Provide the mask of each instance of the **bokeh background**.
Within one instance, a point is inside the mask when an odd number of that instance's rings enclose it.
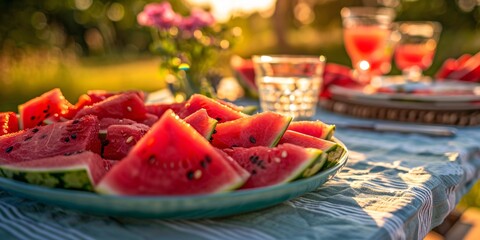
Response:
[[[135,89],[153,91],[165,87],[159,68],[159,60],[148,51],[152,40],[149,29],[138,26],[136,16],[149,1],[137,0],[46,0],[40,1],[18,0],[0,0],[0,111],[16,110],[17,105],[54,87],[60,87],[65,96],[73,102],[88,89],[122,90]],[[480,1],[476,0],[208,0],[185,0],[180,1],[170,1],[175,11],[186,13],[193,6],[199,6],[212,11],[217,19],[230,25],[240,27],[242,34],[230,53],[246,58],[254,54],[280,53],[289,54],[321,54],[327,57],[327,61],[350,66],[350,61],[343,47],[340,9],[345,6],[384,6],[396,8],[398,20],[435,20],[444,26],[433,65],[425,74],[433,75],[447,58],[456,58],[466,53],[475,54],[480,50]],[[467,197],[462,200],[462,204],[480,207],[480,187],[476,186]],[[224,74],[229,75],[228,64],[224,64]],[[391,74],[399,74],[394,65]]]

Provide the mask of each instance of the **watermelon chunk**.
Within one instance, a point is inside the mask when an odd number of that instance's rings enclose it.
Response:
[[[326,168],[330,167],[337,163],[344,151],[343,147],[338,144],[334,142],[314,137],[304,134],[289,130],[288,129],[280,140],[278,144],[289,143],[308,148],[316,148],[324,151],[327,155],[327,161]]]
[[[138,122],[128,119],[110,118],[101,118],[99,122],[99,129],[100,134],[106,134],[107,130],[108,127],[112,125],[132,125],[137,123]]]
[[[139,142],[132,148],[127,157],[121,161],[106,174],[97,187],[97,192],[118,195],[175,195],[198,194],[207,194],[231,190],[243,185],[246,179],[237,173],[227,160],[218,153],[214,147],[210,145],[208,141],[190,126],[169,110],[161,118]]]
[[[214,118],[209,117],[205,109],[201,109],[185,118],[185,122],[189,123],[195,130],[207,139],[210,139],[212,135],[215,130],[215,126],[217,125],[217,120],[213,119]]]
[[[16,114],[13,112],[3,112],[1,113],[0,114],[0,136],[10,133],[17,132],[19,129],[18,119]]]
[[[9,178],[16,180],[38,185],[55,188],[61,188],[78,190],[93,191],[95,184],[98,183],[106,172],[103,159],[99,155],[88,151],[67,156],[61,155],[24,162],[17,162],[4,165],[0,165],[0,175]]]
[[[335,125],[329,125],[317,120],[318,121],[295,121],[291,123],[290,124],[287,130],[290,130],[308,135],[315,137],[324,139],[329,140],[333,136],[335,129]]]
[[[89,96],[93,103],[99,102],[104,100],[108,98],[116,95],[120,95],[126,93],[133,93],[139,96],[142,100],[143,102],[145,99],[145,95],[143,91],[135,91],[135,90],[119,92],[115,92],[103,90],[90,90],[88,91],[87,92],[88,97]]]
[[[146,110],[142,100],[135,92],[131,92],[112,96],[100,102],[96,103],[91,106],[87,106],[78,112],[75,117],[78,118],[87,115],[96,115],[99,119],[106,118],[125,118],[130,119],[136,121],[141,121],[145,120],[146,116]]]
[[[55,114],[62,116],[66,115],[73,105],[68,102],[63,95],[59,88],[55,88],[45,93],[38,97],[34,98],[23,104],[19,106],[20,122],[20,128],[23,129],[31,128],[42,125],[44,120]]]
[[[140,122],[148,126],[153,126],[153,125],[157,120],[158,122],[159,117],[153,114],[147,113],[146,114],[145,120],[141,121],[143,122]]]
[[[251,174],[250,178],[246,182],[241,188],[244,189],[262,187],[286,183],[298,178],[318,160],[322,156],[322,151],[318,149],[300,147],[292,144],[283,144],[274,148],[264,147],[263,146],[247,148],[241,148],[225,149],[224,151],[229,155]]]
[[[225,148],[238,147],[266,146],[271,147],[276,146],[292,119],[291,117],[271,112],[264,112],[252,116],[246,117],[232,121],[217,124],[216,129],[216,133],[213,134],[212,145],[221,149]]]
[[[59,123],[55,123],[50,125],[42,126],[6,135],[0,137],[0,164],[4,164],[27,161],[43,158],[51,157],[59,155],[70,155],[75,153],[89,150],[100,154],[100,141],[98,138],[98,119],[94,116],[89,115],[82,118]]]
[[[182,117],[185,117],[203,108],[206,110],[209,116],[215,119],[220,123],[229,121],[234,120],[248,116],[239,111],[233,109],[212,99],[199,94],[195,94],[186,102],[184,110],[178,114]]]
[[[150,128],[149,126],[142,124],[136,123],[131,125],[112,125],[107,128],[107,132],[106,139],[103,144],[104,146],[103,153],[103,157],[107,159],[119,160],[125,157],[133,146],[143,137]]]
[[[178,114],[183,110],[186,103],[187,102],[182,102],[180,103],[161,103],[147,104],[145,105],[146,109],[147,112],[151,114],[158,116],[156,117],[161,117],[167,110],[171,109],[174,113]]]

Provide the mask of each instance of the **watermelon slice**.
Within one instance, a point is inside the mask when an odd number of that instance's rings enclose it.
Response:
[[[60,188],[80,190],[93,191],[95,185],[103,176],[106,172],[103,159],[99,155],[88,151],[80,153],[66,156],[62,155],[34,160],[32,161],[12,163],[5,165],[0,165],[0,175],[12,179],[38,185],[54,188]]]
[[[120,95],[126,93],[133,93],[139,96],[142,100],[143,102],[145,99],[145,95],[143,91],[134,91],[136,90],[127,91],[115,92],[103,90],[90,90],[88,91],[87,92],[88,97],[89,96],[93,103],[99,102],[104,100],[108,98],[116,95]]]
[[[202,95],[198,94],[194,94],[187,102],[184,109],[179,113],[180,117],[185,117],[203,108],[206,110],[209,116],[215,119],[220,123],[229,121],[234,120],[248,116],[239,111],[233,109],[212,99]]]
[[[19,126],[17,116],[14,112],[3,112],[1,113],[0,114],[0,136],[10,133],[16,132],[19,130]]]
[[[97,192],[116,195],[171,195],[206,194],[227,191],[242,186],[246,179],[235,171],[230,162],[220,155],[214,147],[210,145],[208,141],[190,126],[169,110],[161,118],[141,140],[132,148],[127,157],[121,161],[106,174],[97,187]]]
[[[287,128],[292,118],[291,117],[271,112],[262,113],[228,122],[216,124],[216,133],[213,134],[212,145],[221,149],[235,147],[242,147],[265,146],[272,147],[276,145]]]
[[[112,125],[107,128],[107,132],[106,139],[103,143],[104,148],[102,156],[107,159],[119,160],[125,157],[133,146],[143,137],[150,128],[149,126],[142,124],[137,123],[130,125]]]
[[[134,92],[131,92],[112,96],[100,102],[96,103],[91,106],[87,106],[78,112],[75,117],[78,118],[87,115],[96,115],[99,119],[106,118],[125,118],[137,121],[141,121],[145,120],[146,116],[146,110],[142,99]]]
[[[59,155],[69,155],[88,150],[98,153],[100,153],[100,141],[98,138],[98,119],[94,116],[89,115],[79,119],[38,127],[6,135],[0,137],[0,164],[4,164],[27,161],[43,158],[51,157]]]
[[[210,139],[212,135],[215,130],[215,126],[217,125],[217,120],[214,119],[208,116],[207,112],[205,109],[201,109],[185,118],[185,122],[189,123],[195,130],[207,139]]]
[[[335,129],[335,125],[329,125],[317,120],[318,121],[295,121],[290,124],[287,130],[290,130],[308,135],[315,137],[324,139],[329,140],[333,136]]]
[[[318,149],[300,147],[292,144],[283,144],[274,148],[264,147],[263,146],[247,148],[241,148],[225,149],[224,151],[240,164],[240,166],[247,170],[251,175],[244,185],[240,188],[244,189],[262,187],[286,183],[298,178],[312,166],[322,155],[322,151]]]
[[[183,110],[186,103],[187,102],[182,102],[180,103],[161,103],[147,104],[145,105],[146,109],[147,112],[151,114],[158,116],[156,117],[161,117],[166,111],[170,109],[177,114],[178,114]]]
[[[157,120],[158,122],[159,117],[153,114],[147,113],[146,112],[145,118],[146,119],[141,122],[142,123],[148,126],[153,126],[153,125]]]
[[[68,102],[63,95],[59,88],[55,88],[19,106],[20,122],[20,128],[23,129],[31,128],[42,125],[44,120],[55,114],[62,116],[66,115],[73,105]]]
[[[340,158],[344,151],[343,147],[338,144],[334,142],[314,137],[304,134],[289,130],[288,129],[280,140],[278,144],[289,143],[308,148],[316,148],[324,151],[327,155],[327,160],[326,169],[336,164]]]

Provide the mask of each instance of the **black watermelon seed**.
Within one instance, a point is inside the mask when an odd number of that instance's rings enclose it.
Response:
[[[213,134],[217,133],[216,129],[214,129],[212,133]]]
[[[37,128],[35,128],[31,130],[33,131],[31,132],[35,133],[39,131],[39,129]]]
[[[32,137],[33,136],[29,136],[25,138],[24,141],[27,141],[31,139]]]
[[[78,124],[80,121],[77,119],[76,119],[71,123],[74,124]]]
[[[211,136],[209,140],[211,143],[213,140],[213,136]]]
[[[255,155],[252,155],[249,159],[253,164],[257,164],[257,163],[259,159],[259,157]]]
[[[212,161],[211,157],[208,155],[205,156],[205,160],[207,163],[211,163]]]
[[[49,109],[48,108],[44,110],[43,109],[43,113],[47,113]]]
[[[110,142],[109,140],[104,140],[102,143],[103,146],[107,146]]]
[[[77,137],[77,135],[75,133],[70,136],[72,140],[73,139],[76,139]]]
[[[64,140],[65,142],[69,142],[70,140],[70,138],[69,137],[65,137]]]
[[[258,172],[254,169],[255,170],[252,170],[251,174],[254,175]]]
[[[30,118],[32,121],[36,119],[36,117],[35,116],[31,116],[31,118]]]
[[[50,113],[46,113],[48,114],[45,114],[45,118],[48,118],[50,115]]]
[[[257,164],[258,166],[262,166],[264,161],[263,160],[259,160]]]
[[[250,142],[254,144],[256,143],[256,139],[252,136],[250,136],[249,139]]]
[[[218,117],[214,119],[216,119],[216,120],[220,122],[222,119]]]
[[[156,156],[152,154],[149,158],[148,161],[150,164],[154,164],[156,159]]]
[[[6,148],[5,152],[8,153],[9,153],[13,150],[13,146],[9,146],[11,147]]]
[[[208,163],[207,162],[202,160],[201,162],[200,160],[200,164],[202,168],[206,169],[208,165]]]
[[[187,173],[187,179],[192,180],[193,180],[194,176],[194,172],[191,170],[190,169]]]

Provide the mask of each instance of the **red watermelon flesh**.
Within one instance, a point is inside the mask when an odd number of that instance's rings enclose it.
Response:
[[[96,115],[99,119],[106,118],[125,118],[137,121],[141,121],[145,120],[146,116],[146,110],[143,101],[135,92],[130,92],[126,93],[112,96],[100,102],[96,103],[91,106],[87,106],[78,112],[75,117],[78,118],[87,115]]]
[[[115,92],[103,90],[90,90],[86,92],[88,93],[87,94],[91,99],[93,103],[99,102],[104,100],[115,95],[119,95],[125,93],[134,93],[138,95],[142,100],[143,101],[145,100],[145,96],[144,92],[140,91],[136,91],[132,90],[132,91],[119,92]]]
[[[290,130],[301,133],[311,136],[328,140],[333,136],[335,129],[335,125],[329,125],[317,120],[318,121],[295,121],[291,123],[290,124],[287,130]]]
[[[36,159],[32,161],[21,162],[11,163],[6,165],[2,165],[1,168],[17,169],[21,169],[22,171],[41,172],[52,174],[56,172],[66,172],[70,170],[81,169],[85,169],[88,173],[91,180],[93,184],[97,184],[107,171],[104,164],[104,161],[98,154],[88,151],[78,153],[74,154],[65,156],[66,155],[59,155],[51,157]],[[60,181],[64,180],[61,178],[56,178]]]
[[[208,141],[190,126],[169,110],[131,150],[126,158],[121,161],[106,174],[97,187],[98,192],[117,195],[172,195],[205,194],[227,191],[241,186],[246,179],[236,173],[227,160],[220,155]]]
[[[217,125],[217,120],[213,119],[214,118],[209,117],[205,109],[201,109],[183,119],[194,128],[199,133],[207,139],[211,139],[210,138],[215,130],[215,126]]]
[[[64,117],[68,119],[70,119],[74,118],[78,111],[79,111],[85,107],[88,106],[92,105],[96,102],[93,102],[91,98],[86,94],[81,94],[76,104],[71,106],[70,107],[68,113],[63,116]]]
[[[247,148],[241,148],[225,149],[224,151],[229,155],[251,174],[250,178],[246,182],[241,188],[244,189],[262,187],[286,183],[291,181],[301,176],[304,171],[306,170],[321,157],[322,151],[317,149],[307,148],[300,147],[292,144],[283,144],[274,148],[264,147],[263,146]]]
[[[107,159],[119,160],[125,157],[133,146],[143,137],[150,128],[149,126],[142,124],[136,123],[132,125],[112,125],[107,128],[107,132],[106,139],[103,144],[104,146],[103,153],[103,157]]]
[[[118,162],[119,164],[119,161],[117,160],[103,159],[103,164],[106,171],[108,171],[114,167]]]
[[[137,124],[137,122],[133,120],[128,119],[110,118],[103,118],[99,120],[99,125],[100,133],[106,133],[108,127],[112,125],[130,125]]]
[[[334,142],[314,137],[304,134],[289,130],[287,130],[284,134],[280,140],[278,144],[289,143],[308,148],[316,148],[324,151],[327,155],[327,167],[329,167],[336,163],[345,150],[338,144]]]
[[[178,114],[183,110],[186,103],[187,102],[182,102],[180,103],[159,103],[149,104],[145,105],[146,109],[147,112],[151,114],[158,116],[156,117],[161,117],[167,110],[171,109],[174,113]]]
[[[212,145],[221,149],[235,147],[242,147],[265,146],[272,147],[276,145],[288,126],[292,118],[291,117],[271,112],[264,112],[252,116],[246,117],[232,121],[217,124],[215,130],[217,131],[213,134]]]
[[[229,121],[234,120],[248,116],[239,111],[233,109],[212,99],[202,95],[198,94],[194,94],[187,102],[183,111],[179,115],[183,118],[203,108],[206,110],[209,116],[215,119],[220,123]]]
[[[23,129],[31,128],[42,125],[44,120],[55,114],[59,116],[67,115],[69,110],[72,106],[65,98],[59,89],[55,88],[45,93],[38,97],[34,98],[23,104],[19,106],[20,122],[20,128]]]
[[[156,115],[148,113],[146,113],[146,117],[144,121],[140,122],[148,126],[153,126],[153,125],[157,120],[158,122],[159,117],[156,116]]]
[[[223,156],[228,162],[238,175],[240,175],[243,179],[247,179],[251,176],[249,172],[244,168],[236,161],[225,152],[221,149],[215,148],[217,152]]]
[[[10,133],[16,132],[19,130],[19,126],[17,117],[15,113],[13,112],[4,112],[0,113],[0,136]]]
[[[96,153],[100,153],[100,141],[98,138],[98,119],[94,116],[89,115],[81,118],[64,122],[56,123],[49,125],[36,127],[0,137],[0,164],[28,161],[32,160],[60,155],[69,155],[88,150]]]

